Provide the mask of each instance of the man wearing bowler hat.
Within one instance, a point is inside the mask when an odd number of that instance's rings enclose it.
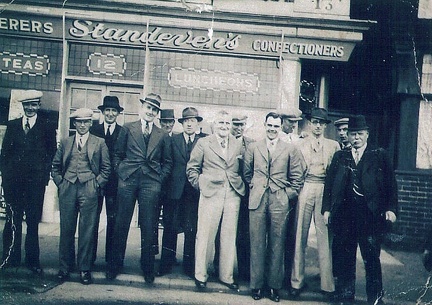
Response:
[[[51,173],[54,181],[58,188],[60,216],[60,232],[59,253],[60,269],[58,273],[58,279],[62,282],[69,279],[69,274],[75,267],[75,237],[78,215],[79,213],[78,234],[78,245],[77,260],[81,283],[88,286],[92,281],[91,272],[94,242],[94,233],[97,221],[98,197],[101,190],[107,182],[110,174],[111,168],[108,149],[104,140],[89,133],[92,122],[93,110],[81,107],[71,114],[71,118],[76,129],[76,134],[61,140],[53,160]]]
[[[119,272],[122,265],[126,249],[128,234],[136,200],[138,200],[139,208],[138,218],[141,234],[141,256],[140,263],[146,283],[153,283],[155,275],[154,265],[155,261],[154,238],[158,218],[157,209],[161,187],[170,173],[172,168],[171,141],[168,134],[154,124],[154,120],[160,112],[161,96],[151,93],[141,100],[141,107],[139,112],[140,120],[133,122],[124,125],[117,140],[113,158],[113,166],[119,178],[118,183],[118,199],[119,205],[114,229],[113,244],[113,251],[106,275],[108,279],[114,279]]]
[[[380,256],[382,237],[388,222],[396,222],[397,204],[397,186],[394,172],[389,157],[384,149],[374,147],[368,143],[369,129],[364,116],[349,117],[348,138],[352,146],[351,150],[342,150],[335,153],[326,177],[322,210],[326,222],[333,234],[333,271],[336,281],[336,290],[335,299],[342,304],[355,304],[356,252],[358,245],[365,265],[367,302],[371,305],[383,304],[383,289]]]
[[[173,109],[162,109],[160,112],[160,116],[159,121],[161,128],[171,136],[173,135],[173,128],[175,124],[175,120],[174,111]]]
[[[98,231],[100,215],[102,208],[104,199],[105,197],[105,202],[107,221],[106,230],[105,261],[109,263],[109,257],[111,253],[114,225],[117,209],[117,189],[118,179],[114,170],[112,168],[108,181],[98,199],[98,215],[96,224],[94,249],[93,256],[93,263],[95,262],[97,255]],[[104,120],[101,124],[93,125],[90,129],[90,133],[104,139],[108,149],[111,162],[112,163],[115,144],[122,127],[117,122],[117,116],[125,109],[120,106],[118,96],[105,96],[103,100],[103,104],[97,107],[102,113]]]
[[[307,244],[308,235],[312,217],[314,218],[317,238],[321,286],[321,291],[325,297],[331,297],[334,291],[334,282],[332,273],[332,269],[330,245],[330,240],[327,228],[324,222],[324,218],[321,213],[323,192],[324,188],[324,181],[334,153],[339,150],[339,145],[336,141],[325,138],[324,133],[327,124],[331,122],[328,118],[327,110],[320,108],[312,108],[311,113],[306,116],[308,120],[308,126],[311,131],[311,135],[301,142],[298,146],[302,153],[306,163],[306,169],[304,185],[299,195],[296,216],[297,221],[294,260],[291,278],[291,296],[295,298],[299,296],[302,290],[306,288],[305,277],[305,251]]]
[[[164,229],[162,243],[162,252],[160,265],[158,275],[161,276],[171,272],[174,263],[176,259],[177,235],[180,227],[184,232],[183,270],[186,275],[194,277],[195,249],[195,241],[197,226],[198,209],[199,191],[193,188],[187,179],[186,172],[186,166],[193,148],[200,137],[196,132],[199,128],[198,124],[204,119],[199,114],[197,109],[193,107],[187,107],[182,112],[182,117],[177,120],[183,127],[183,133],[173,135],[172,139],[173,157],[173,168],[167,183],[167,203],[164,207]]]
[[[21,262],[22,222],[24,213],[26,218],[27,229],[25,241],[25,261],[27,268],[35,274],[42,274],[39,258],[40,251],[39,247],[38,226],[42,216],[45,188],[48,183],[52,158],[56,150],[55,128],[49,126],[48,121],[40,112],[42,92],[34,90],[20,90],[16,96],[17,101],[22,103],[24,115],[20,118],[8,122],[6,132],[3,140],[0,158],[0,169],[2,177],[2,183],[6,205],[6,220],[3,232],[3,254],[0,268],[9,267],[19,267]]]
[[[342,118],[335,121],[334,122],[337,132],[339,136],[339,142],[341,149],[345,149],[349,150],[351,149],[351,145],[348,139],[348,134],[349,118]]]

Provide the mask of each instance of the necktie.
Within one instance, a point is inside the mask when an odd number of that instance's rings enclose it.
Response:
[[[112,124],[108,125],[106,136],[111,136],[111,125]]]
[[[225,139],[221,141],[221,146],[224,150],[226,147],[226,140]]]
[[[83,146],[82,136],[80,136],[78,142],[78,151],[82,152],[81,151]]]
[[[25,128],[24,129],[26,135],[28,132],[29,132],[30,128],[29,120],[30,119],[26,118]]]
[[[187,153],[188,157],[189,157],[192,150],[192,147],[193,143],[191,139],[191,136],[188,137],[187,148]]]
[[[354,156],[355,164],[357,165],[360,159],[359,151],[357,150],[353,151],[355,152]]]

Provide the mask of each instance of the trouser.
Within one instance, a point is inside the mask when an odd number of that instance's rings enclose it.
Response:
[[[296,198],[295,201],[289,203],[290,207],[287,222],[286,236],[285,245],[284,270],[284,284],[291,286],[291,275],[294,257],[295,250],[296,230],[296,210],[298,203]]]

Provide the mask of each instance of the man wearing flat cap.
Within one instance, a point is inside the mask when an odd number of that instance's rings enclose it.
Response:
[[[296,133],[294,133],[295,129],[298,124],[298,122],[302,120],[302,111],[296,108],[292,108],[280,109],[277,112],[282,116],[282,132],[280,136],[281,140],[288,143],[293,143],[297,142],[300,138]]]
[[[141,257],[140,262],[146,283],[153,283],[155,275],[154,265],[155,261],[154,236],[158,219],[157,210],[161,187],[172,170],[171,141],[168,134],[154,124],[154,120],[160,112],[161,96],[151,93],[144,98],[140,99],[141,107],[139,112],[140,120],[125,124],[120,132],[115,148],[113,160],[113,166],[119,178],[118,183],[118,198],[119,206],[114,230],[112,259],[108,266],[107,279],[114,279],[120,271],[125,254],[129,229],[135,207],[135,203],[138,199],[139,210],[138,217],[141,233]]]
[[[326,222],[333,234],[333,273],[336,279],[336,292],[335,299],[343,304],[354,304],[355,298],[356,263],[356,250],[359,245],[365,267],[367,302],[371,305],[383,304],[383,288],[380,256],[382,237],[388,222],[395,223],[398,205],[396,179],[390,159],[384,149],[374,147],[368,143],[369,129],[364,116],[349,117],[348,138],[352,146],[352,150],[342,150],[335,153],[326,177],[322,210]]]
[[[49,126],[48,121],[40,112],[42,92],[34,90],[19,91],[16,97],[18,101],[22,103],[24,113],[23,117],[8,122],[6,131],[2,146],[0,158],[0,169],[2,177],[2,183],[6,205],[6,220],[3,232],[3,253],[1,267],[19,267],[21,262],[22,222],[24,213],[26,216],[27,231],[25,242],[25,264],[33,273],[38,274],[42,273],[39,258],[40,251],[39,247],[38,226],[42,216],[45,188],[48,183],[52,158],[56,150],[55,128]]]
[[[339,138],[339,140],[340,148],[349,150],[351,149],[351,145],[348,139],[348,134],[347,136],[349,123],[349,118],[342,118],[335,121],[334,122]]]
[[[182,117],[177,120],[183,127],[183,133],[173,135],[172,139],[173,159],[173,168],[167,182],[167,195],[168,201],[164,208],[164,229],[162,243],[162,252],[159,270],[158,274],[161,276],[171,272],[176,257],[177,235],[180,227],[184,230],[183,265],[183,270],[186,275],[194,277],[195,249],[195,242],[197,227],[198,209],[199,191],[193,188],[187,179],[186,172],[186,167],[190,157],[191,151],[200,137],[196,132],[199,128],[198,124],[204,119],[199,114],[197,109],[193,107],[187,107],[182,112]]]
[[[105,261],[108,262],[110,261],[109,257],[112,251],[112,242],[114,226],[117,210],[117,190],[118,178],[114,170],[112,168],[108,181],[98,199],[98,215],[96,224],[94,249],[93,256],[93,263],[95,262],[97,255],[98,232],[99,222],[104,200],[105,199],[106,214],[107,218],[105,252]],[[105,96],[103,100],[103,104],[98,107],[102,114],[104,119],[102,123],[94,125],[90,128],[90,133],[104,139],[108,149],[111,162],[113,161],[114,147],[121,129],[123,128],[117,123],[117,116],[125,109],[120,106],[118,96]]]
[[[304,185],[299,195],[296,216],[297,221],[295,246],[294,263],[291,278],[291,296],[295,298],[299,296],[302,290],[306,289],[305,276],[305,251],[307,244],[308,234],[312,217],[314,218],[317,237],[321,287],[321,291],[325,297],[330,298],[334,291],[334,282],[332,271],[330,240],[327,227],[324,222],[324,218],[321,213],[324,182],[332,159],[335,152],[339,150],[339,144],[335,141],[324,137],[324,132],[327,125],[331,122],[328,118],[327,110],[322,108],[312,108],[311,113],[306,116],[311,133],[308,137],[301,141],[298,146],[302,153],[306,163],[306,169]]]
[[[75,268],[75,235],[79,213],[78,232],[78,244],[77,261],[80,274],[80,280],[82,284],[87,285],[92,283],[91,271],[93,260],[94,236],[98,207],[98,197],[102,189],[108,181],[111,169],[108,149],[103,139],[89,133],[92,122],[93,110],[85,108],[79,108],[70,115],[76,130],[76,134],[61,140],[53,160],[51,174],[58,189],[60,217],[60,232],[59,253],[60,269],[58,273],[58,280],[62,282],[69,279],[69,273]]]

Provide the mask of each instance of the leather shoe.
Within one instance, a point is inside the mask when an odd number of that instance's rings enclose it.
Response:
[[[91,272],[89,271],[81,271],[80,274],[80,282],[84,285],[88,285],[92,283],[92,279]]]
[[[118,275],[118,271],[114,270],[108,270],[106,273],[106,279],[110,280],[114,280],[117,276]]]
[[[239,289],[239,287],[238,283],[235,282],[231,283],[227,283],[220,280],[219,279],[219,283],[220,283],[225,286],[229,288],[230,289],[235,290]]]
[[[152,284],[154,282],[155,278],[154,274],[147,274],[149,275],[144,275],[145,282],[148,284]]]
[[[41,267],[35,266],[29,266],[28,268],[27,266],[28,270],[29,270],[35,275],[42,275],[43,273],[43,269]]]
[[[255,300],[259,300],[263,298],[263,293],[262,289],[252,289],[251,294],[252,298]]]
[[[195,284],[197,288],[201,290],[206,288],[206,282],[198,281],[200,280],[195,279]]]
[[[275,302],[279,302],[280,300],[280,298],[279,293],[277,289],[270,289],[269,292],[268,298],[273,301]]]
[[[307,288],[307,284],[304,284],[304,286],[298,289],[296,288],[291,287],[290,292],[290,296],[293,298],[298,298],[303,291]]]
[[[70,275],[69,272],[60,270],[57,275],[57,277],[58,281],[62,283],[70,279]]]

